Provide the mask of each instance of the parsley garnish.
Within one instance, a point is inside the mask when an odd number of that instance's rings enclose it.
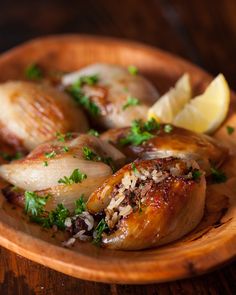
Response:
[[[226,129],[227,127],[227,131],[230,136],[233,132],[234,134],[235,128],[231,126],[227,126]]]
[[[45,168],[46,167],[48,166],[48,162],[46,161],[45,160],[43,164]]]
[[[29,65],[25,70],[25,75],[28,79],[33,80],[38,80],[42,78],[43,76],[42,70],[40,68],[37,64],[33,63]]]
[[[213,167],[211,167],[211,177],[213,182],[216,183],[221,183],[226,181],[227,179],[227,178],[226,174],[222,171],[219,170]]]
[[[122,106],[122,110],[126,110],[127,108],[131,106],[135,106],[140,104],[140,102],[137,98],[129,96],[128,95],[126,103]]]
[[[59,228],[57,229],[64,229],[65,227],[65,221],[67,217],[68,217],[70,213],[68,209],[63,206],[65,205],[61,204],[58,204],[55,210],[50,211],[48,215],[48,227],[55,225]]]
[[[93,243],[96,245],[100,245],[102,238],[102,233],[109,228],[108,227],[108,226],[105,221],[104,219],[105,218],[101,219],[96,228],[94,232],[94,236]]]
[[[148,140],[154,137],[153,136],[149,131],[152,131],[159,130],[159,125],[158,123],[154,123],[153,118],[145,123],[144,123],[140,120],[134,120],[131,126],[130,131],[126,137],[120,139],[120,144],[123,145],[133,144],[134,145],[139,145]]]
[[[134,173],[137,173],[138,171],[134,162],[133,164],[132,162],[131,167]]]
[[[86,205],[84,201],[84,195],[82,194],[80,198],[77,200],[76,199],[75,206],[76,206],[75,210],[75,214],[80,214],[85,211],[86,211]]]
[[[199,180],[202,174],[200,170],[196,169],[195,168],[192,172],[192,179],[196,181],[197,180]]]
[[[173,126],[169,124],[165,124],[167,125],[164,125],[164,132],[169,133],[171,133],[173,130]]]
[[[69,151],[69,147],[65,146],[64,145],[63,150],[64,152],[68,152]]]
[[[72,139],[72,133],[70,132],[66,132],[68,133],[64,134],[60,132],[56,132],[56,134],[55,134],[57,138],[57,140],[61,142],[65,142],[65,140],[67,140]]]
[[[88,134],[92,135],[96,137],[99,137],[100,133],[99,135],[99,132],[93,129],[90,129],[88,132]]]
[[[115,171],[113,160],[111,157],[102,157],[98,155],[94,152],[88,147],[83,147],[83,150],[84,158],[87,160],[99,162],[102,162],[110,166],[113,172]]]
[[[160,124],[153,118],[150,119],[146,122],[144,124],[144,128],[145,130],[150,132],[151,131],[159,130],[160,128]]]
[[[136,66],[132,65],[131,64],[128,68],[129,73],[132,75],[137,75],[138,73],[138,68]]]
[[[4,160],[9,161],[17,160],[23,157],[23,154],[21,152],[17,152],[13,155],[11,155],[5,152],[0,152],[0,155]]]
[[[44,212],[44,208],[46,204],[49,197],[49,195],[43,197],[39,196],[35,193],[30,191],[26,191],[25,194],[25,212],[28,214],[32,216],[36,216],[41,214]]]
[[[49,158],[54,158],[56,156],[56,152],[54,151],[50,152],[47,152],[44,154],[46,158],[51,159]]]
[[[80,171],[79,169],[75,169],[69,177],[65,176],[64,177],[59,179],[58,182],[58,183],[62,184],[69,185],[80,183],[85,179],[87,178],[87,175],[81,172]]]
[[[98,77],[97,75],[94,75],[90,76],[83,76],[81,77],[68,88],[68,92],[71,94],[75,101],[85,108],[91,115],[96,116],[100,113],[100,110],[98,106],[87,96],[86,96],[82,90],[82,86],[86,84],[91,85],[93,85],[97,83],[98,81]]]
[[[97,161],[101,161],[101,157],[100,157],[89,148],[87,147],[83,147],[83,153],[86,160]]]

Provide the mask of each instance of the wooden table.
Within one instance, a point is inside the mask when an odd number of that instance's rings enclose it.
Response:
[[[23,0],[21,1],[4,1],[1,5],[0,32],[0,51],[3,51],[21,42],[40,35],[71,32],[104,35],[132,39],[156,46],[179,55],[199,65],[215,75],[219,72],[224,73],[232,88],[236,91],[236,0],[207,0],[203,1],[195,0],[188,1],[184,0],[125,0],[121,1],[103,0],[92,0],[80,1],[76,0],[64,1],[31,1]],[[17,294],[59,294],[89,294],[93,295],[100,294],[138,294],[236,294],[236,263],[232,263],[212,273],[196,278],[169,283],[143,286],[112,285],[82,281],[59,273],[32,262],[0,247],[0,295]]]

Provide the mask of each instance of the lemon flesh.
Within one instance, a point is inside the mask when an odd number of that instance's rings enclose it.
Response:
[[[222,123],[225,119],[229,109],[230,97],[230,90],[228,85],[223,75],[219,74],[208,86],[203,94],[198,96],[193,99],[187,104],[184,107],[176,116],[173,120],[172,123],[177,126],[185,128],[196,132],[203,133],[211,133],[215,131]]]
[[[174,87],[175,88],[172,88],[165,94],[149,109],[148,114],[148,119],[153,118],[160,122],[167,123],[171,123],[176,115],[181,111],[186,104],[190,101],[191,97],[191,93],[192,91],[190,83],[190,79],[188,74],[184,74],[176,83]]]

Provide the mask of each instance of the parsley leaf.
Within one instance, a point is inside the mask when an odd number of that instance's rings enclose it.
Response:
[[[102,233],[106,230],[108,229],[108,225],[106,223],[104,218],[102,219],[101,219],[96,228],[94,232],[94,235],[93,244],[98,245],[100,245],[102,238]]]
[[[46,158],[51,159],[49,158],[54,158],[56,156],[56,152],[54,151],[50,152],[47,152],[44,154]]]
[[[56,134],[55,134],[57,138],[57,140],[61,142],[65,142],[65,140],[68,140],[72,139],[72,133],[70,132],[66,132],[68,133],[64,134],[60,132],[56,132]]]
[[[68,209],[64,207],[64,205],[59,203],[55,209],[55,210],[50,211],[48,215],[48,224],[50,227],[54,225],[55,225],[59,228],[57,229],[64,229],[65,227],[65,221],[67,217],[68,217],[70,213]]]
[[[92,116],[97,116],[100,112],[100,110],[98,106],[87,96],[86,96],[82,90],[82,86],[86,84],[91,85],[93,85],[97,83],[98,81],[98,76],[96,75],[92,75],[90,76],[83,76],[81,77],[68,88],[68,91],[77,103],[84,107]]]
[[[85,211],[86,211],[86,205],[84,201],[84,195],[82,194],[80,198],[77,200],[76,199],[75,206],[76,206],[75,210],[75,214],[80,214]]]
[[[102,157],[98,155],[89,148],[87,147],[83,147],[83,153],[86,160],[94,161],[98,162],[102,162],[110,166],[113,172],[115,171],[114,162],[113,164],[113,159],[110,157]]]
[[[42,214],[44,212],[44,208],[47,202],[48,201],[49,195],[42,197],[43,196],[39,196],[35,193],[30,191],[26,191],[25,194],[25,212],[30,215],[35,216]]]
[[[129,73],[132,75],[137,75],[138,73],[138,68],[136,66],[132,65],[131,64],[128,68]]]
[[[200,170],[196,169],[195,168],[192,172],[192,179],[196,181],[197,180],[199,180],[202,174]]]
[[[63,150],[64,152],[68,152],[69,151],[69,147],[65,146],[64,145]]]
[[[129,145],[127,144],[139,145],[148,140],[154,137],[153,136],[149,131],[152,131],[159,130],[159,124],[155,124],[153,120],[154,119],[152,119],[144,123],[140,120],[137,120],[133,121],[131,126],[130,131],[127,136],[120,139],[119,143],[122,145]]]
[[[99,132],[93,129],[90,129],[88,132],[88,134],[92,135],[96,137],[99,137],[100,133],[99,135]]]
[[[213,167],[211,167],[211,177],[213,182],[216,183],[221,183],[226,181],[227,179],[227,178],[226,174],[222,171],[219,170]]]
[[[173,126],[169,124],[165,124],[167,125],[164,125],[164,132],[169,133],[171,133],[173,130]]]
[[[33,80],[40,80],[43,76],[42,70],[40,68],[37,64],[33,63],[29,65],[25,70],[25,75],[28,79]]]
[[[97,161],[101,161],[101,157],[100,157],[89,148],[87,147],[83,147],[83,153],[86,160]]]
[[[127,108],[131,106],[135,106],[140,104],[140,102],[137,98],[129,96],[128,95],[126,103],[122,106],[122,110],[126,110]]]
[[[11,155],[5,152],[0,152],[0,155],[4,160],[9,161],[17,160],[23,157],[23,154],[21,152],[17,152],[13,155]]]
[[[134,162],[133,164],[132,162],[131,167],[134,173],[137,173],[138,171]]]
[[[233,132],[234,134],[235,128],[231,126],[227,126],[226,129],[227,127],[227,131],[230,136]]]
[[[47,167],[48,166],[48,162],[46,161],[43,162],[44,167]]]
[[[58,183],[62,184],[69,185],[80,183],[85,179],[87,178],[87,175],[81,172],[80,171],[79,169],[75,169],[69,177],[65,176],[64,177],[59,179],[58,182]]]

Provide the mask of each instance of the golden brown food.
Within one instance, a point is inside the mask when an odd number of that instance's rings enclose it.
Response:
[[[104,214],[108,229],[103,233],[102,240],[103,246],[114,249],[131,250],[143,249],[161,245],[174,241],[191,231],[200,221],[203,215],[205,200],[205,192],[206,186],[204,173],[195,161],[183,160],[170,157],[169,158],[152,160],[141,160],[125,166],[112,176],[99,188],[91,195],[87,203],[87,209],[92,214]]]
[[[124,155],[114,147],[94,136],[82,134],[81,135],[75,134],[59,134],[57,139],[43,144],[39,146],[29,154],[26,158],[19,160],[0,166],[0,175],[2,178],[18,188],[17,190],[21,196],[22,191],[33,191],[45,196],[49,194],[51,197],[48,203],[48,207],[54,207],[58,204],[63,203],[69,209],[73,208],[75,199],[76,201],[82,194],[85,199],[109,177],[113,173],[113,169],[120,167],[124,162]]]
[[[64,133],[68,131],[72,131],[83,132],[88,130],[88,125],[87,120],[83,112],[72,100],[68,95],[52,87],[42,84],[37,84],[30,82],[16,81],[6,82],[7,83],[0,84],[0,98],[1,102],[0,125],[0,133],[4,140],[18,147],[23,147],[28,150],[31,150],[43,142],[52,139],[57,131]]]
[[[147,113],[150,106],[159,98],[159,94],[153,85],[149,81],[139,74],[132,75],[127,69],[116,65],[102,64],[94,64],[75,72],[65,75],[62,80],[62,84],[67,87],[74,83],[80,79],[83,80],[81,87],[82,94],[89,98],[92,103],[96,106],[98,111],[97,114],[92,117],[93,121],[99,122],[102,127],[107,128],[111,128],[129,126],[134,119],[146,119]],[[88,81],[83,77],[96,77],[96,80]]]
[[[209,174],[211,166],[218,167],[224,161],[228,154],[228,149],[212,137],[190,131],[170,125],[158,125],[149,131],[145,130],[143,123],[139,122],[139,131],[136,130],[134,125],[130,128],[121,128],[109,130],[101,135],[101,139],[108,141],[121,150],[131,161],[137,158],[144,159],[149,159],[162,158],[172,156],[187,159],[192,159],[197,161],[201,168]],[[137,138],[142,140],[144,134],[148,140],[145,140],[138,145]]]

